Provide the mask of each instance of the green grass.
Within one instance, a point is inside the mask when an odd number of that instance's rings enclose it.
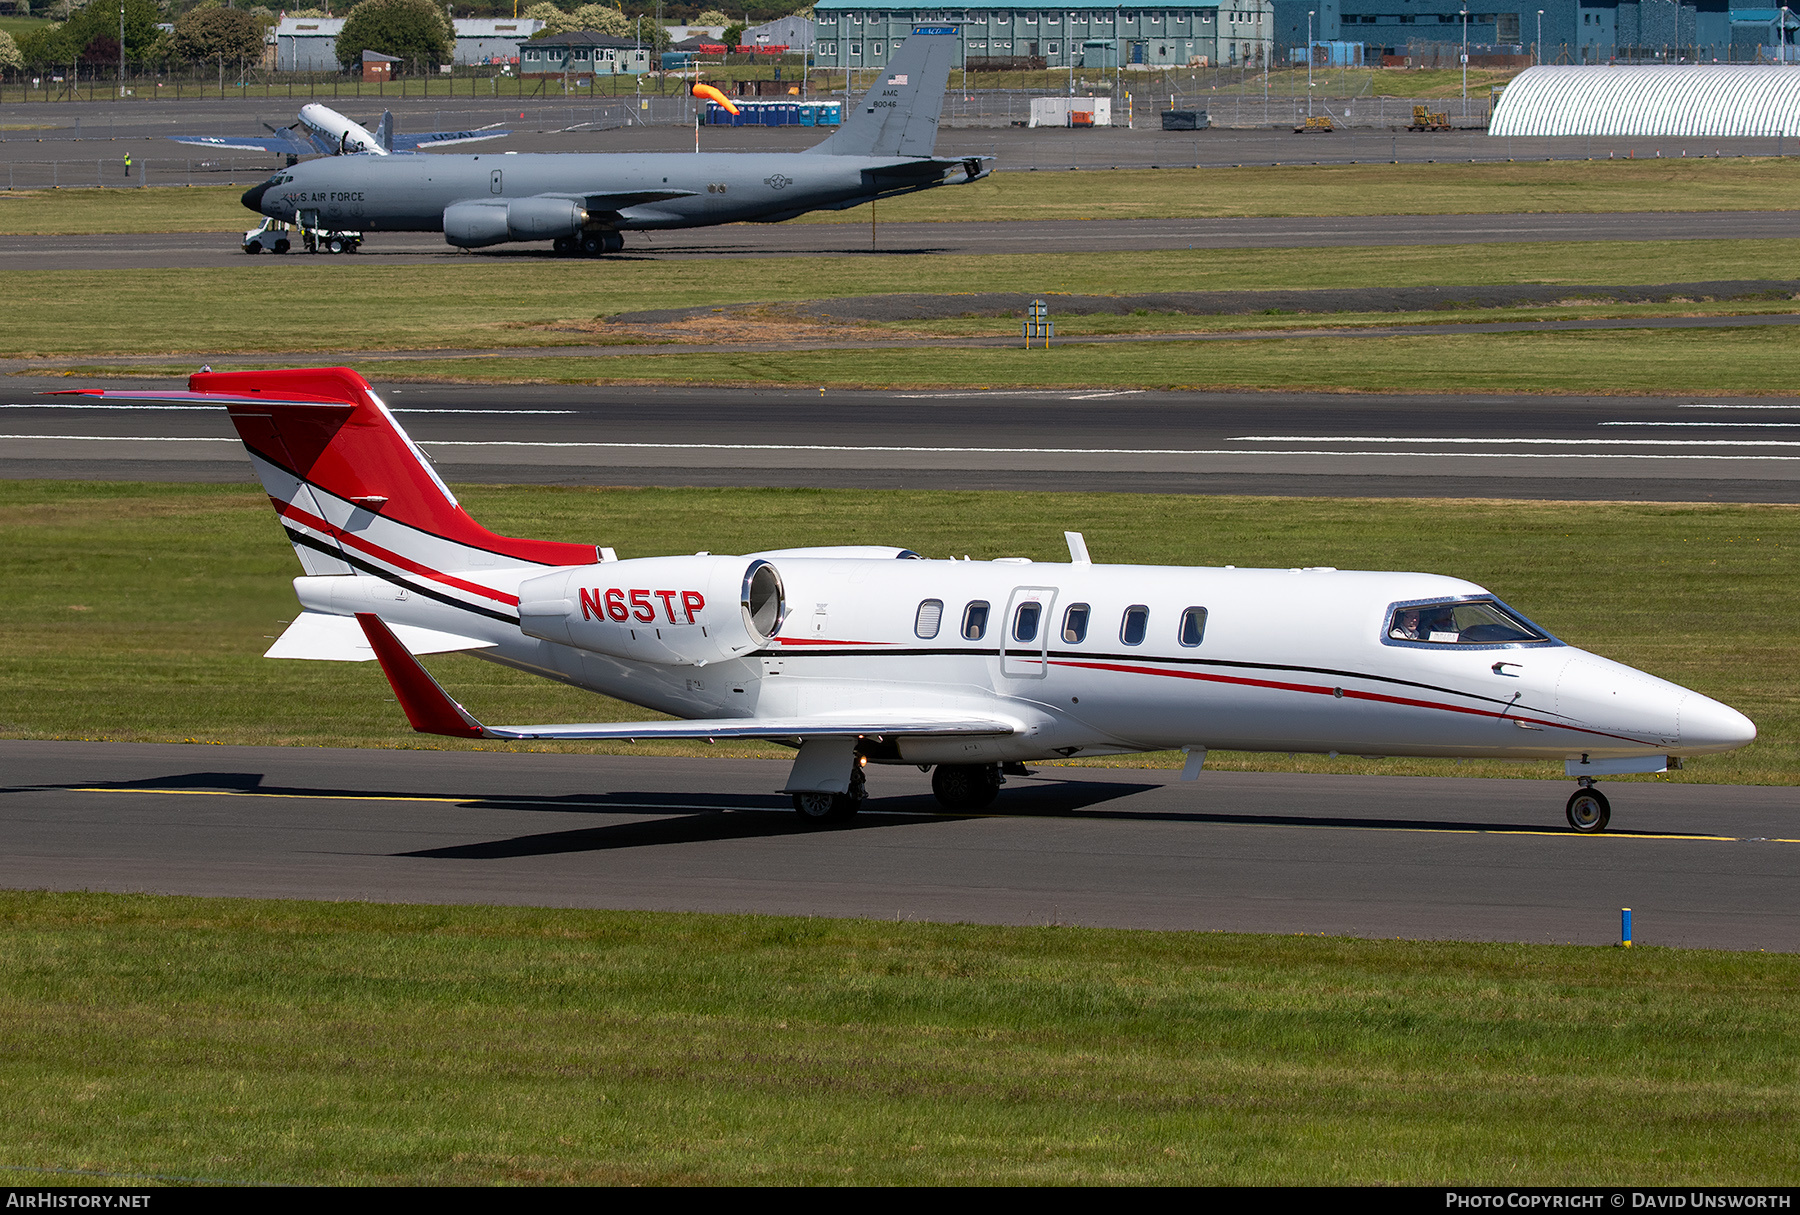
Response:
[[[1492,589],[1566,640],[1726,701],[1759,723],[1760,740],[1732,756],[1702,757],[1662,780],[1800,784],[1800,702],[1791,663],[1800,639],[1800,508],[1783,506],[1295,499],[1087,494],[466,487],[458,492],[474,516],[500,532],[612,545],[627,557],[705,549],[728,552],[823,543],[893,543],[932,555],[1027,556],[1044,563],[1066,560],[1062,530],[1081,529],[1104,562],[1419,569],[1469,578]],[[297,611],[289,582],[299,570],[262,494],[241,487],[0,481],[0,543],[10,558],[0,593],[0,736],[383,747],[462,746],[410,733],[374,664],[263,661],[259,656]],[[427,660],[471,711],[491,722],[634,719],[645,712],[460,655]],[[1212,753],[1208,766],[1244,769],[1561,777],[1560,766]],[[773,749],[641,744],[635,751],[774,755]],[[623,744],[586,744],[566,750],[629,751]]]
[[[1017,173],[998,173],[978,183],[888,200],[877,205],[879,222],[902,222],[1283,216],[1413,215],[1475,213],[1791,210],[1800,186],[1800,162],[1792,158],[1525,162],[1500,164],[1389,164]],[[240,204],[238,187],[0,192],[0,235],[175,232],[240,232],[260,221]],[[794,222],[868,224],[870,211],[865,207],[845,212],[818,212]]]
[[[227,269],[11,272],[4,278],[14,298],[32,302],[10,313],[0,355],[19,356],[256,352],[523,347],[603,341],[605,335],[580,328],[596,318],[634,310],[800,300],[913,291],[942,285],[920,282],[917,258],[785,258],[659,262],[480,263],[432,268],[374,266],[264,257]],[[1526,283],[1585,285],[1800,277],[1800,239],[1756,241],[1589,242],[1407,248],[1262,249],[972,256],[958,259],[958,283],[993,291],[1095,294],[1160,291]]]
[[[1276,390],[1624,394],[1792,394],[1799,386],[1792,325],[1767,328],[1412,336],[1100,345],[1064,344],[1050,350],[1014,348],[958,349],[939,353],[913,348],[699,354],[445,358],[428,361],[364,359],[358,365],[371,374],[418,381],[771,384],[847,387],[954,386],[1129,387],[1178,390]]]
[[[1800,1024],[1791,1013],[1800,964],[1793,955],[917,924],[755,917],[0,893],[0,1160],[9,1165],[263,1184],[1007,1184],[1794,1185],[1800,1117]],[[0,1168],[4,1184],[38,1186],[68,1180]]]

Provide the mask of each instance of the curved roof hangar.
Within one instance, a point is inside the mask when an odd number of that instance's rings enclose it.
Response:
[[[1491,136],[1540,136],[1749,137],[1800,134],[1800,68],[1778,65],[1597,65],[1589,66],[1535,66],[1527,69],[1506,86],[1489,125]]]

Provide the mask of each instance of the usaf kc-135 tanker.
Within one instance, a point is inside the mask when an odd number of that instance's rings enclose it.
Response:
[[[698,227],[745,221],[778,222],[818,209],[847,209],[876,199],[980,179],[990,171],[986,157],[940,158],[934,155],[938,118],[957,41],[953,26],[916,26],[842,126],[820,144],[799,153],[579,153],[327,157],[286,168],[243,194],[244,205],[272,219],[364,231],[441,231],[455,247],[475,248],[519,241],[553,241],[558,252],[593,255],[622,249],[624,231]]]

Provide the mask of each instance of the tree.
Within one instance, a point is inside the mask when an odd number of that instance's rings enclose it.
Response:
[[[538,35],[552,35],[571,32],[579,27],[571,13],[566,12],[554,4],[545,2],[531,5],[520,15],[525,19],[539,21],[544,24]]]
[[[575,10],[572,16],[576,23],[575,28],[621,37],[629,35],[631,24],[621,11],[609,5],[590,4]]]
[[[242,10],[206,7],[191,10],[176,21],[173,43],[176,54],[186,59],[226,59],[260,57],[263,49],[263,32],[259,22]]]
[[[416,70],[429,71],[453,59],[455,40],[453,29],[440,8],[431,0],[364,0],[351,10],[336,41],[338,61],[347,69],[360,66],[364,50],[395,56]]]
[[[122,9],[125,50],[129,58],[139,60],[146,58],[157,38],[156,24],[161,17],[155,0],[94,0],[76,11],[63,28],[68,44],[79,51],[82,57],[97,62],[117,63]],[[103,39],[110,44],[110,55],[103,54],[96,43]]]
[[[17,44],[10,33],[0,30],[0,70],[17,70],[23,68],[25,61]]]
[[[721,27],[731,24],[732,19],[720,10],[710,9],[702,12],[697,16],[692,24],[707,27]]]
[[[736,48],[740,45],[743,34],[746,27],[741,23],[731,23],[725,28],[721,40],[727,48]]]

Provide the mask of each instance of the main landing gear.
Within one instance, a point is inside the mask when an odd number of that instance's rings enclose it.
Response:
[[[848,792],[842,794],[816,791],[794,792],[792,796],[794,808],[802,821],[809,826],[823,826],[846,822],[854,816],[867,796],[862,766],[858,764],[852,768]]]
[[[619,252],[623,246],[623,235],[615,231],[587,232],[579,236],[559,238],[553,241],[553,250],[556,254],[566,256],[596,256]]]
[[[1608,799],[1594,787],[1593,777],[1579,777],[1578,782],[1580,787],[1569,799],[1566,809],[1567,820],[1571,828],[1580,833],[1598,833],[1605,830],[1610,820],[1610,805]]]
[[[982,810],[993,803],[1003,782],[1000,766],[996,764],[939,764],[933,773],[932,786],[934,794],[943,808],[953,812],[969,812]]]

